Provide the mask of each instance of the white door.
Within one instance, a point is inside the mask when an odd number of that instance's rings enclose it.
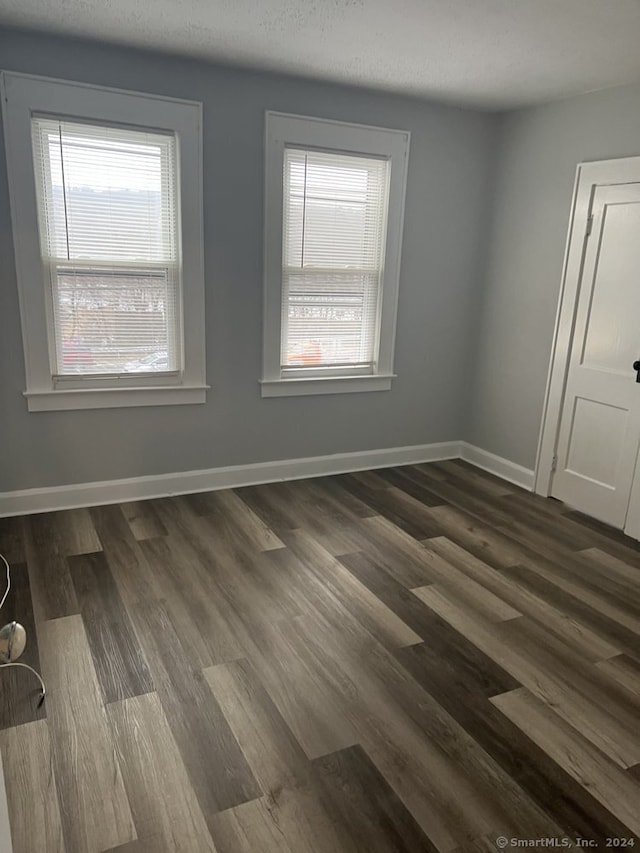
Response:
[[[577,294],[577,306],[556,450],[556,467],[550,491],[555,497],[584,512],[619,528],[625,528],[635,473],[640,439],[640,388],[633,365],[640,357],[640,182],[593,186],[589,232],[586,241]]]

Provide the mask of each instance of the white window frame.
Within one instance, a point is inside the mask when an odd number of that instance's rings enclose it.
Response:
[[[13,233],[26,374],[26,397],[29,411],[44,411],[156,405],[202,403],[206,401],[202,187],[202,103],[3,71],[0,78]],[[179,239],[181,244],[183,369],[172,374],[130,374],[101,379],[89,376],[57,377],[53,376],[49,348],[50,330],[47,318],[45,275],[42,260],[31,137],[31,118],[34,113],[80,121],[87,120],[104,125],[112,124],[174,132],[177,143],[177,165],[180,202]]]
[[[393,367],[402,239],[410,137],[410,132],[267,111],[265,127],[265,186],[263,372],[260,382],[262,397],[327,394],[390,390],[394,374]],[[390,179],[385,256],[381,288],[378,336],[373,373],[367,374],[317,376],[317,371],[297,371],[284,377],[281,370],[281,334],[283,227],[283,168],[285,147],[315,149],[385,158],[390,161]]]

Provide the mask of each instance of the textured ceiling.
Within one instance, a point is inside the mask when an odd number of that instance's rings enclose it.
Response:
[[[0,0],[0,23],[165,50],[231,64],[275,70],[495,109],[531,104],[640,79],[640,0]]]

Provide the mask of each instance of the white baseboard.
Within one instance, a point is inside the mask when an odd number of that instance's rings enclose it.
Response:
[[[460,458],[475,466],[517,485],[529,491],[533,490],[535,472],[518,464],[465,442],[460,442]]]
[[[47,487],[0,493],[0,517],[107,504],[184,494],[272,482],[313,477],[367,469],[459,458],[461,442],[453,441],[413,446],[356,452],[174,473],[52,487]]]
[[[365,470],[392,466],[461,458],[478,467],[530,491],[533,487],[534,471],[462,441],[453,441],[421,445],[337,454],[174,473],[24,490],[0,493],[0,517],[51,511],[192,493]]]

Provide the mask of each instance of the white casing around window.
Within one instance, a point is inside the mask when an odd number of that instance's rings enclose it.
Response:
[[[391,387],[409,142],[410,133],[322,119],[266,112],[264,318],[262,396],[283,396],[387,390]],[[327,356],[328,348],[322,344],[322,334],[340,336],[339,323],[313,322],[313,313],[299,314],[291,299],[292,281],[297,283],[300,304],[314,300],[306,294],[317,289],[318,301],[332,302],[331,287],[341,291],[339,297],[346,304],[350,297],[359,299],[360,330],[351,340],[334,343],[334,356]],[[307,316],[306,328],[311,336],[320,339],[322,350],[312,367],[296,362],[296,342],[305,338],[296,317]],[[299,211],[301,194],[305,205],[313,195],[315,206],[312,218]],[[359,224],[344,209],[360,207]],[[304,235],[304,222],[314,229],[311,242]],[[338,205],[323,209],[323,195]],[[343,288],[331,282],[352,281]],[[304,194],[297,185],[304,183]],[[340,306],[332,305],[335,315]]]
[[[206,397],[205,360],[203,234],[202,201],[202,107],[200,103],[7,72],[3,72],[0,78],[12,218],[26,373],[26,397],[30,411],[175,404],[204,402]],[[175,137],[177,159],[177,237],[180,249],[182,292],[178,311],[181,315],[178,344],[180,352],[173,361],[176,370],[153,374],[149,372],[104,376],[57,376],[55,369],[55,355],[50,346],[53,336],[51,304],[47,302],[47,280],[51,275],[51,265],[43,253],[38,220],[37,190],[32,149],[32,118],[36,116],[143,131],[158,132]]]

